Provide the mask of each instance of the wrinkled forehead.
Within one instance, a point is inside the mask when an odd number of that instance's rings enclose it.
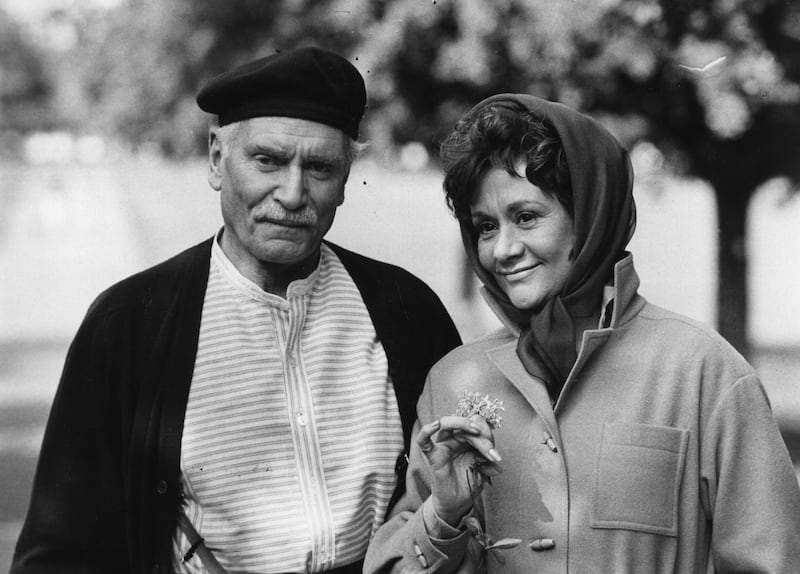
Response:
[[[237,144],[245,148],[262,148],[289,154],[299,153],[305,156],[318,156],[333,159],[346,157],[350,139],[344,131],[328,125],[304,119],[270,116],[247,119],[230,126],[236,133]]]

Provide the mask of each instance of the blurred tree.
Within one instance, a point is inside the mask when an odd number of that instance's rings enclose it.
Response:
[[[182,156],[205,150],[205,118],[198,112],[194,98],[200,83],[231,66],[255,57],[306,44],[313,44],[345,52],[355,43],[358,17],[352,6],[354,2],[338,0],[283,0],[268,2],[261,0],[230,0],[222,2],[127,0],[114,9],[101,11],[86,9],[70,13],[80,38],[74,49],[64,55],[63,78],[76,78],[81,88],[80,96],[72,94],[69,116],[73,123],[114,135],[126,142],[153,147],[168,155]]]
[[[155,145],[161,152],[181,156],[205,149],[205,120],[195,107],[194,96],[201,82],[237,62],[310,43],[333,49],[350,56],[367,80],[370,107],[365,132],[378,153],[405,142],[420,141],[432,149],[466,109],[487,95],[500,92],[528,92],[584,110],[604,121],[625,143],[653,142],[675,170],[707,180],[716,194],[719,226],[718,329],[743,352],[747,353],[747,266],[745,236],[747,206],[755,190],[768,179],[783,176],[796,183],[800,174],[800,6],[789,0],[493,0],[230,0],[223,2],[128,0],[109,12],[77,7],[69,16],[78,36],[73,48],[62,53],[57,63],[62,117],[75,126],[114,135],[135,145]]]
[[[19,23],[0,8],[0,131],[7,133],[14,132],[24,132],[47,127],[50,117],[46,112],[50,90],[49,78],[44,63],[44,54],[26,33]]]
[[[612,66],[607,80],[589,70],[582,79],[609,86],[597,93],[591,107],[616,113],[634,113],[648,121],[645,136],[663,148],[683,170],[709,182],[715,194],[718,226],[718,327],[721,333],[743,353],[748,354],[747,326],[748,308],[746,232],[749,201],[760,186],[775,177],[787,177],[797,185],[800,175],[800,5],[786,0],[745,0],[664,2],[628,2],[606,16],[603,28],[620,31],[612,34],[618,41],[600,32],[588,46],[606,46],[595,61],[600,65],[615,53],[652,53],[653,66],[643,74],[627,74],[624,62]],[[645,43],[627,43],[630,37],[643,39]]]
[[[370,101],[382,138],[397,141],[419,140],[433,147],[460,114],[484,96],[500,92],[529,92],[587,111],[602,120],[625,142],[652,141],[678,171],[707,180],[715,193],[718,218],[718,329],[741,351],[747,355],[747,265],[745,233],[748,203],[757,188],[768,180],[782,176],[797,184],[800,174],[800,4],[786,0],[623,0],[555,2],[551,0],[443,0],[424,2],[398,0],[380,2],[381,10],[355,50],[367,54],[374,69]]]

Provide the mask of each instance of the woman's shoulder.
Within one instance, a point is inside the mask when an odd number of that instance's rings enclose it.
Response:
[[[453,349],[438,361],[431,370],[431,378],[453,378],[461,374],[476,370],[486,370],[491,363],[490,358],[490,352],[500,347],[516,344],[516,336],[503,326],[472,341],[463,344]]]
[[[632,325],[631,336],[642,346],[649,344],[655,345],[665,358],[674,355],[689,363],[693,358],[706,363],[721,363],[743,375],[753,373],[752,367],[736,349],[710,325],[684,315],[648,302],[641,311]]]
[[[691,339],[693,344],[697,344],[697,339],[706,340],[711,344],[717,345],[725,341],[716,330],[706,323],[674,311],[670,310],[648,301],[636,317],[646,326],[655,327],[661,332],[673,334],[679,333],[685,337]]]
[[[501,398],[508,384],[502,372],[493,361],[492,357],[495,350],[505,347],[513,348],[516,344],[516,336],[504,328],[499,329],[453,349],[443,357],[431,368],[425,388],[418,404],[418,414],[421,419],[427,420],[453,412],[464,392],[477,392]]]

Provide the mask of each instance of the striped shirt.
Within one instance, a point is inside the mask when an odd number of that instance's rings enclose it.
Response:
[[[372,534],[382,522],[396,482],[393,466],[403,447],[402,427],[386,358],[358,289],[335,254],[323,244],[319,264],[310,277],[290,283],[285,299],[266,292],[241,275],[215,240],[202,315],[198,349],[186,413],[181,456],[182,478],[187,515],[221,564],[229,571],[255,573],[320,572],[361,559]],[[175,537],[176,570],[185,573],[204,572],[198,557],[179,563],[190,545],[179,530]]]

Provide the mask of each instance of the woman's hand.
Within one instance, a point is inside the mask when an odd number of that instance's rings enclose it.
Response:
[[[431,496],[436,513],[449,524],[455,526],[469,511],[473,504],[473,497],[479,493],[484,481],[484,477],[500,473],[497,464],[502,459],[494,448],[493,435],[490,427],[481,415],[473,415],[468,418],[457,416],[445,416],[438,420],[422,427],[417,437],[417,444],[420,450],[427,457],[432,473]]]

